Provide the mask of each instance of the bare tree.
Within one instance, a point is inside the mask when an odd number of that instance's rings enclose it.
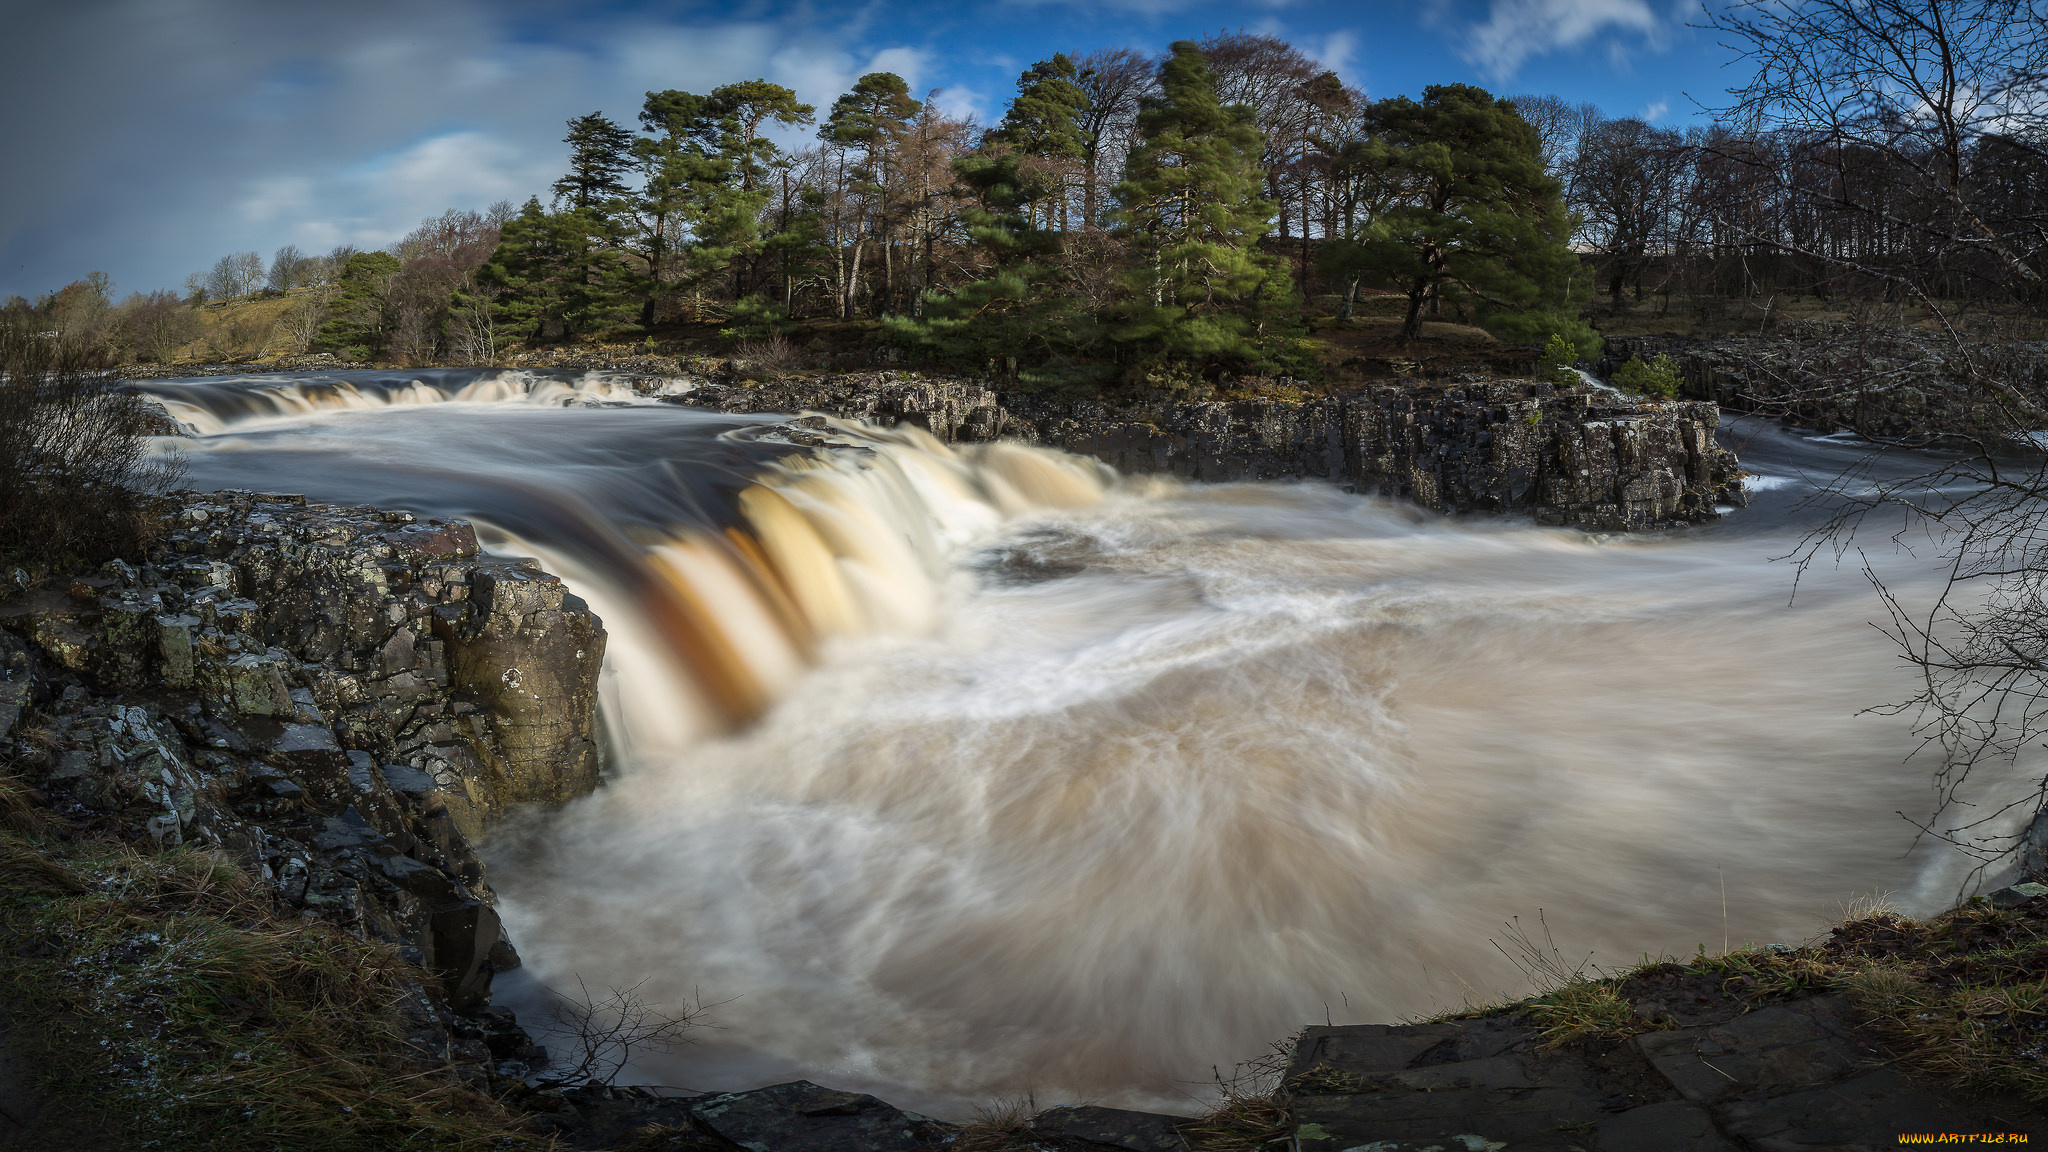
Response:
[[[288,244],[278,248],[275,252],[269,267],[267,285],[270,290],[277,292],[286,292],[298,286],[305,273],[306,257],[293,245]]]
[[[1581,138],[1605,119],[1605,114],[1595,105],[1588,102],[1573,103],[1553,94],[1524,94],[1506,97],[1521,117],[1537,131],[1541,140],[1542,158],[1547,172],[1569,189],[1572,161],[1579,151]]]
[[[2048,71],[2048,19],[2039,5],[2001,0],[1810,0],[1794,5],[1750,0],[1710,13],[1706,22],[1757,67],[1723,113],[1736,128],[1705,142],[1701,166],[1754,181],[1747,195],[1724,197],[1712,225],[1742,242],[1834,270],[1920,304],[1933,329],[1850,324],[1816,332],[1796,383],[1807,396],[1839,395],[1858,387],[1890,397],[1932,396],[1940,411],[1921,431],[1942,436],[1955,451],[1923,474],[1885,483],[1852,474],[1831,488],[1839,510],[1802,553],[1806,562],[1877,532],[1936,540],[1949,562],[1947,587],[1929,603],[1910,602],[1870,573],[1890,612],[1889,631],[1922,677],[1917,695],[1897,705],[1938,754],[1933,812],[1919,822],[1924,831],[1991,862],[2048,844],[2048,820],[2023,831],[2020,817],[2048,802],[2048,778],[2028,797],[1975,795],[1966,787],[1977,765],[2012,758],[2048,735],[2048,464],[2037,438],[2048,425],[2048,348],[2014,337],[2037,325],[2048,239],[2037,197],[2003,200],[2004,183],[1977,175],[1987,155],[2039,171],[2045,135],[2040,94]],[[1974,286],[1978,300],[2003,307],[2010,323],[1964,323],[1957,297]]]
[[[1078,57],[1078,83],[1090,102],[1079,123],[1083,134],[1082,223],[1086,230],[1098,229],[1108,201],[1107,191],[1120,179],[1123,161],[1135,136],[1140,101],[1156,87],[1156,67],[1152,60],[1129,49],[1100,50]]]
[[[190,308],[186,307],[176,293],[160,290],[145,294],[134,294],[122,304],[122,320],[130,347],[157,363],[168,364],[175,358],[177,352],[196,337],[198,330],[197,322]]]
[[[297,301],[280,316],[274,330],[273,339],[280,341],[288,351],[295,354],[307,352],[325,317],[325,306],[316,298],[309,297]]]
[[[2008,0],[1816,0],[1789,6],[1770,0],[1745,0],[1709,14],[1705,23],[1751,60],[1757,71],[1716,114],[1747,134],[1779,133],[1825,145],[1824,159],[1844,178],[1827,181],[1782,180],[1786,197],[1817,200],[1820,209],[1865,217],[1894,240],[1904,259],[1861,259],[1823,249],[1801,248],[1802,256],[1851,268],[1912,295],[1947,327],[1954,328],[1938,291],[1958,275],[1984,277],[2009,290],[2040,296],[2048,247],[2048,221],[2031,212],[2016,218],[1994,189],[1972,179],[1972,160],[1990,141],[2041,161],[2048,131],[2048,16],[2039,5]],[[1877,182],[1848,178],[1849,167],[1880,160],[1889,179]],[[1868,195],[1875,186],[1887,189],[1882,199]]]
[[[641,984],[626,988],[610,987],[603,996],[594,995],[578,976],[575,997],[549,990],[556,1000],[552,1010],[553,1026],[545,1031],[567,1050],[565,1056],[550,1060],[548,1079],[557,1083],[610,1082],[629,1064],[634,1052],[668,1052],[691,1042],[686,1033],[705,1025],[706,1006],[698,999],[682,1007],[679,1015],[669,1015],[655,1009],[640,994]]]
[[[1583,235],[1601,250],[1611,297],[1618,306],[1625,287],[1633,286],[1641,296],[1641,276],[1653,249],[1666,246],[1668,215],[1687,160],[1683,139],[1677,132],[1656,129],[1638,118],[1603,120],[1579,135],[1576,155],[1570,166],[1570,203],[1584,215]]]

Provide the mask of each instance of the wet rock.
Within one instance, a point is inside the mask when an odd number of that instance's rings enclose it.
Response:
[[[1635,1045],[1687,1100],[1706,1104],[1754,1091],[1782,1092],[1839,1081],[1882,1058],[1872,1043],[1858,1035],[1846,1014],[1846,1004],[1837,997],[1825,997],[1799,1003],[1762,1008],[1721,1025],[1647,1034],[1635,1038]]]
[[[6,736],[12,733],[31,700],[31,685],[25,680],[0,680],[0,736]]]
[[[942,1146],[949,1134],[949,1127],[913,1113],[904,1112],[872,1096],[828,1089],[805,1080],[750,1091],[697,1098],[689,1108],[698,1125],[743,1148],[791,1152],[922,1152]]]
[[[1759,1009],[1720,1025],[1641,1035],[1632,1042],[1689,1102],[1707,1107],[1725,1133],[1766,1148],[1832,1148],[1891,1147],[1898,1132],[2004,1128],[1991,1115],[1956,1099],[1954,1094],[1917,1085],[1886,1064],[1891,1057],[1858,1028],[1845,1000],[1824,996]]]
[[[502,757],[492,773],[490,804],[496,807],[521,802],[560,803],[591,791],[598,782],[598,767],[594,735],[595,693],[606,637],[594,615],[568,595],[557,578],[516,564],[479,564],[471,577],[469,598],[462,613],[436,612],[434,633],[445,645],[449,682],[489,711]]]
[[[228,710],[244,715],[291,717],[297,713],[285,681],[285,662],[267,654],[246,652],[218,661],[208,661],[203,668],[204,680]]]
[[[1568,1148],[1571,1134],[1590,1130],[1607,1115],[1644,1102],[1625,1087],[1605,1082],[1601,1073],[1570,1053],[1551,1050],[1530,1027],[1512,1020],[1484,1019],[1426,1025],[1307,1028],[1288,1071],[1298,1147],[1305,1152],[1338,1152],[1374,1141],[1405,1141],[1456,1147],[1452,1141],[1511,1142],[1515,1148]]]
[[[1187,1122],[1184,1118],[1096,1106],[1070,1106],[1050,1109],[1032,1116],[1027,1125],[1033,1132],[1051,1138],[1126,1149],[1130,1152],[1184,1152],[1188,1145],[1178,1127]]]
[[[1634,1108],[1600,1121],[1593,1143],[1598,1152],[1737,1152],[1737,1147],[1718,1132],[1711,1117],[1701,1108],[1682,1101],[1666,1101]]]
[[[664,400],[728,412],[815,411],[887,425],[914,425],[947,442],[1013,437],[1095,457],[1127,473],[1164,473],[1209,482],[1310,477],[1448,512],[1532,512],[1544,523],[1604,530],[1627,530],[1717,519],[1717,505],[1743,503],[1738,460],[1713,442],[1720,414],[1713,404],[1640,402],[1532,381],[1475,377],[1450,383],[1415,380],[1294,401],[1253,399],[1224,402],[1123,404],[991,391],[979,383],[884,372],[785,381],[762,387],[706,386]]]
[[[2032,882],[2023,882],[1989,893],[1988,900],[1993,906],[2004,909],[2016,908],[2031,901],[2048,895],[2048,885]]]
[[[522,1103],[543,1131],[551,1132],[568,1148],[598,1150],[626,1147],[662,1152],[668,1149],[713,1150],[730,1150],[731,1146],[713,1137],[700,1135],[692,1123],[691,1098],[637,1087],[623,1088],[593,1083],[584,1086],[544,1089],[529,1096]],[[669,1133],[668,1140],[650,1133]]]

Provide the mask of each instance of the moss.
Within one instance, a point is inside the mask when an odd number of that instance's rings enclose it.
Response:
[[[399,1007],[425,977],[384,946],[359,940],[325,923],[291,918],[271,904],[267,886],[219,852],[189,847],[148,854],[105,840],[65,840],[48,827],[0,832],[0,942],[0,999],[19,1011],[9,1040],[36,1070],[35,1086],[66,1118],[133,1144],[166,1149],[251,1150],[491,1149],[546,1146],[525,1129],[518,1114],[417,1055],[402,1042]],[[23,788],[0,781],[0,797],[19,801]]]

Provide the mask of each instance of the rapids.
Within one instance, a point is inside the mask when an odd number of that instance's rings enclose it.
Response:
[[[195,486],[256,488],[474,518],[493,550],[538,556],[598,609],[611,635],[604,685],[610,785],[579,803],[502,825],[486,849],[525,970],[501,980],[501,999],[526,1012],[544,986],[634,987],[658,1005],[708,1001],[716,1028],[687,1050],[638,1062],[628,1078],[710,1091],[806,1077],[954,1118],[1005,1095],[1195,1111],[1223,1070],[1310,1022],[1391,1020],[1525,990],[1527,978],[1495,948],[1512,920],[1574,962],[1619,966],[1649,955],[1810,936],[1854,899],[1880,893],[1914,913],[1944,907],[1971,878],[1961,856],[1914,838],[1933,792],[1905,719],[1865,711],[1911,694],[1911,674],[1869,622],[1882,612],[1853,568],[1810,571],[1795,597],[1786,555],[1815,515],[1801,500],[1863,455],[1855,446],[1741,422],[1729,433],[1755,478],[1753,504],[1714,527],[1606,540],[1507,520],[1450,520],[1312,483],[1199,486],[1113,475],[1091,462],[1017,445],[946,447],[921,434],[839,425],[818,454],[779,443],[771,416],[733,417],[644,402],[614,383],[473,372],[148,383],[198,438],[178,441]],[[1938,556],[1871,555],[1896,591],[1934,588]],[[1979,783],[1993,799],[2021,787],[2036,764]]]

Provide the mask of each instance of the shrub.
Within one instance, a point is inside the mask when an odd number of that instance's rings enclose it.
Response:
[[[1614,373],[1611,383],[1624,391],[1652,398],[1673,399],[1679,395],[1680,375],[1677,363],[1668,355],[1660,354],[1647,363],[1639,356],[1633,356]]]
[[[161,426],[164,414],[147,398],[125,389],[107,366],[104,352],[38,330],[31,317],[11,317],[0,323],[0,555],[34,570],[141,555],[161,530],[163,498],[181,475],[176,461],[151,455],[145,439]]]
[[[1575,366],[1580,356],[1575,343],[1558,334],[1552,334],[1537,359],[1535,373],[1538,379],[1549,381],[1561,385],[1577,385],[1582,383]]]

